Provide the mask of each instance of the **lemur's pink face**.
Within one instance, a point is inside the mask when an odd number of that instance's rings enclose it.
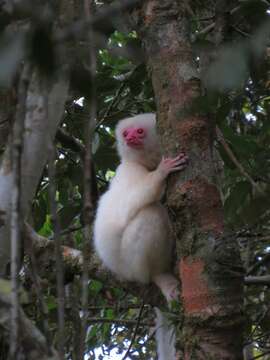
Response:
[[[130,147],[133,148],[139,148],[143,147],[144,143],[144,137],[145,139],[147,133],[145,128],[141,127],[128,127],[123,130],[122,135],[126,144]]]

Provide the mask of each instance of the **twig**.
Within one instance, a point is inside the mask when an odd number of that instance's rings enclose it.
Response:
[[[111,102],[106,110],[106,111],[101,120],[99,120],[96,126],[96,128],[97,130],[100,126],[106,119],[108,115],[111,111],[117,100],[125,86],[125,82],[123,82],[118,89],[114,98]]]
[[[131,77],[136,71],[140,65],[138,65],[131,71],[125,74],[124,73],[124,78],[121,78],[122,83],[116,92],[116,93],[112,101],[107,108],[104,115],[103,116],[98,122],[96,126],[96,131],[100,126],[106,119],[119,98],[122,92],[125,87],[126,83],[126,81],[130,79]]]
[[[239,5],[237,6],[230,11],[231,16],[232,15],[237,12],[237,11],[241,9],[241,6]]]
[[[198,18],[198,20],[199,22],[208,21],[214,20],[214,16],[208,16],[210,17]]]
[[[85,152],[85,147],[79,140],[74,137],[70,135],[65,131],[61,128],[60,127],[57,131],[56,137],[58,141],[59,141],[66,146],[76,152],[83,153]]]
[[[153,323],[149,322],[143,322],[139,321],[138,323],[139,318],[135,320],[125,319],[119,319],[103,318],[93,317],[89,317],[88,319],[89,323],[108,323],[115,324],[121,326],[132,326],[136,325],[136,332],[134,331],[135,336],[137,333],[138,327],[149,327],[153,326]],[[133,345],[134,341],[131,341],[131,345]]]
[[[249,345],[260,340],[261,339],[268,337],[270,335],[270,331],[266,331],[266,332],[260,335],[256,336],[253,336],[255,337],[251,339],[250,336],[243,344],[243,346]]]
[[[258,316],[256,320],[255,326],[253,327],[251,332],[250,337],[253,338],[260,326],[260,325],[265,318],[267,315],[268,317],[269,309],[270,311],[269,307],[265,307],[267,308],[264,308],[263,313]]]
[[[132,309],[140,309],[141,307],[141,305],[129,304],[125,305],[117,304],[116,305],[92,306],[88,306],[89,310],[98,311],[108,309],[113,309],[117,311],[125,310],[126,311]],[[145,309],[147,306],[147,304],[145,304],[144,307]],[[148,305],[149,307],[151,306],[149,305]]]
[[[140,310],[137,321],[133,334],[132,338],[129,345],[128,349],[122,360],[128,359],[127,358],[134,343],[136,338],[137,333],[140,323],[141,318],[144,308],[144,300],[140,309]]]
[[[67,151],[61,148],[56,149],[58,150],[60,154],[64,155],[66,158],[74,164],[76,165],[77,164],[76,160],[73,159]]]
[[[241,35],[245,37],[251,38],[250,37],[252,36],[248,33],[243,31],[235,26],[232,26],[233,31],[234,30]]]
[[[203,29],[197,34],[196,35],[197,38],[199,35],[204,35],[208,33],[212,30],[213,30],[215,26],[215,22],[214,22],[210,24]]]
[[[14,128],[12,150],[12,163],[13,183],[13,187],[11,203],[11,221],[10,225],[11,229],[11,278],[12,286],[11,301],[12,305],[11,310],[10,350],[9,355],[11,359],[17,359],[19,352],[19,309],[18,286],[18,280],[20,265],[20,253],[22,241],[22,222],[21,199],[21,181],[22,177],[21,172],[21,168],[22,164],[21,159],[23,147],[24,119],[25,121],[26,102],[27,92],[29,81],[29,66],[26,64],[23,69],[20,80],[18,92],[18,103]]]
[[[208,33],[214,29],[216,25],[216,22],[214,22],[210,24],[196,34],[196,38],[197,37],[201,35],[204,35]],[[238,11],[238,10],[242,7],[238,6],[234,8],[228,13],[231,15],[232,15]]]
[[[228,2],[225,0],[219,0],[216,2],[215,9],[215,26],[213,35],[213,39],[216,46],[218,46],[223,43],[227,35],[229,28],[229,16],[230,14],[228,10]]]
[[[79,226],[73,226],[66,229],[60,232],[60,234],[61,236],[72,233],[78,231],[82,229],[82,225],[77,225]]]
[[[65,147],[67,147],[73,151],[79,153],[81,159],[84,160],[85,152],[85,145],[81,143],[78,139],[72,136],[67,133],[62,129],[59,129],[57,133],[57,140],[61,142],[61,144]],[[97,202],[99,194],[98,193],[97,178],[95,170],[94,164],[95,163],[91,162],[91,192],[92,202],[93,206],[95,206]],[[89,121],[89,116],[85,116],[85,120]],[[71,157],[70,160],[74,162],[74,161]],[[67,154],[64,155],[68,156]],[[61,234],[62,236],[62,231]]]
[[[270,275],[266,275],[262,276],[246,276],[244,280],[246,285],[264,285],[269,286],[270,284]]]
[[[257,183],[255,182],[245,170],[241,163],[239,162],[230,148],[225,140],[225,139],[220,129],[216,125],[216,132],[218,141],[221,143],[224,149],[231,160],[235,165],[241,174],[249,181],[253,188],[254,189],[261,193],[261,190]]]
[[[268,254],[264,255],[262,259],[254,264],[253,266],[248,269],[247,274],[248,275],[249,275],[254,272],[260,267],[266,263],[266,262],[270,261],[270,253],[266,253]]]

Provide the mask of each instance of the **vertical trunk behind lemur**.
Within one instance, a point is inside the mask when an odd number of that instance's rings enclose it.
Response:
[[[186,172],[173,177],[170,183],[168,195],[168,204],[175,219],[175,227],[177,238],[177,253],[179,261],[179,274],[182,285],[182,295],[185,317],[182,342],[184,350],[184,359],[227,359],[234,360],[242,358],[242,319],[241,315],[243,298],[241,277],[235,277],[230,269],[238,268],[240,262],[236,243],[230,238],[224,236],[224,229],[222,205],[218,189],[215,184],[215,175],[212,152],[214,126],[209,117],[193,111],[188,111],[192,101],[201,95],[200,80],[194,62],[188,35],[187,18],[184,12],[184,2],[151,0],[144,2],[142,8],[133,13],[146,49],[148,65],[151,72],[157,104],[158,123],[165,151],[176,154],[180,148],[186,152],[191,160]]]

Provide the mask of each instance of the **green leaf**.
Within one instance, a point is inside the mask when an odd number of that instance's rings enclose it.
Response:
[[[57,301],[55,297],[51,295],[50,295],[46,297],[46,304],[49,311],[53,311],[53,310],[57,309]]]
[[[0,292],[5,295],[10,295],[11,293],[12,288],[11,283],[9,280],[1,279],[0,280]]]
[[[42,227],[38,232],[41,236],[48,237],[52,235],[52,226],[51,219],[50,215],[46,215],[46,220]]]
[[[241,181],[237,183],[230,189],[230,193],[225,202],[224,207],[225,215],[228,220],[233,223],[237,221],[238,221],[238,213],[241,207],[245,206],[245,205],[250,199],[252,188],[249,182],[245,181]]]
[[[106,309],[105,313],[105,317],[110,319],[114,319],[115,315],[114,310],[112,309]]]
[[[88,288],[91,295],[92,296],[96,296],[103,288],[103,283],[97,280],[91,280]]]

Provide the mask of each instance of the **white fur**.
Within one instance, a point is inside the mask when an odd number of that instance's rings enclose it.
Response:
[[[166,176],[161,172],[157,166],[161,158],[155,126],[155,114],[144,114],[123,120],[118,124],[116,132],[118,151],[121,158],[121,162],[107,192],[100,198],[94,226],[94,242],[96,250],[104,265],[122,279],[144,283],[155,281],[169,300],[168,277],[173,278],[175,287],[175,280],[172,275],[160,276],[169,272],[170,268],[172,247],[172,239],[170,231],[170,226],[166,209],[161,205],[160,200],[164,190]],[[124,129],[132,126],[144,127],[147,133],[143,149],[132,149],[125,144],[122,134]]]
[[[150,170],[155,169],[159,162],[161,158],[160,148],[156,131],[156,118],[155,114],[151,113],[139,115],[130,118],[125,119],[119,122],[116,128],[117,148],[122,162],[130,161],[134,161],[142,165]],[[135,151],[131,148],[126,145],[123,138],[122,133],[124,129],[131,126],[143,127],[147,129],[147,141],[145,145],[144,149],[139,149]]]
[[[94,229],[94,238],[96,250],[106,267],[115,273],[119,278],[147,283],[156,275],[169,271],[170,265],[172,243],[170,233],[170,228],[167,213],[163,206],[159,202],[160,194],[159,187],[162,192],[161,184],[154,184],[153,177],[148,177],[149,171],[140,165],[122,164],[118,168],[115,176],[111,183],[110,188],[101,198],[98,207]]]

